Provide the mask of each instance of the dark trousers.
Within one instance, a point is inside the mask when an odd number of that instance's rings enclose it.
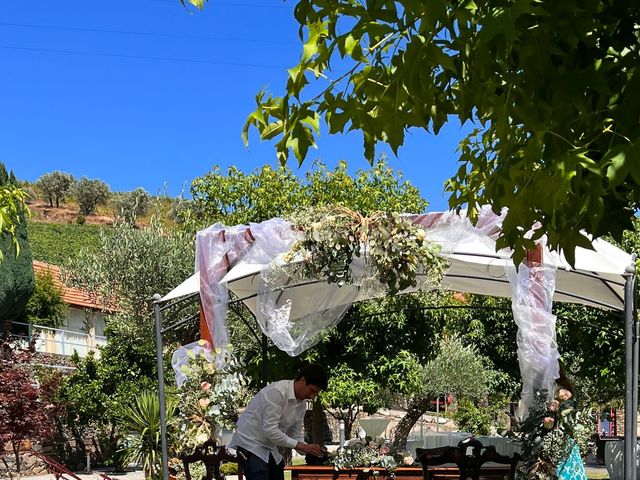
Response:
[[[269,462],[267,463],[257,456],[243,448],[239,447],[238,450],[244,455],[246,459],[243,463],[243,474],[247,480],[284,480],[284,459],[280,463],[276,463],[272,455],[269,455]]]

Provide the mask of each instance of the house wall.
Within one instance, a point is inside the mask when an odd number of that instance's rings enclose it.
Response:
[[[51,354],[71,356],[75,350],[82,357],[86,356],[90,351],[94,351],[99,356],[98,347],[107,343],[104,334],[106,317],[103,313],[87,309],[73,307],[69,307],[68,312],[61,326],[56,329],[41,327],[34,325],[32,330],[40,334],[37,344],[37,351]]]

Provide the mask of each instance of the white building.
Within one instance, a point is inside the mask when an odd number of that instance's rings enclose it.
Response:
[[[63,299],[68,308],[63,324],[58,328],[53,328],[36,325],[29,326],[31,335],[38,333],[38,339],[35,346],[38,352],[68,356],[72,355],[75,349],[81,357],[86,356],[88,352],[93,351],[99,356],[98,347],[107,343],[104,334],[106,317],[110,312],[102,305],[93,299],[85,292],[77,288],[68,287],[62,282],[60,270],[58,266],[34,260],[33,264],[34,272],[38,275],[50,273],[55,284],[61,289]]]

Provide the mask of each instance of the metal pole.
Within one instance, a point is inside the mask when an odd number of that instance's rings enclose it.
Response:
[[[155,315],[156,339],[156,349],[158,380],[158,388],[160,415],[161,441],[162,457],[162,476],[163,480],[168,480],[168,462],[167,439],[166,410],[166,403],[164,389],[163,354],[162,337],[161,314],[159,302],[161,298],[159,294],[153,295]]]
[[[632,357],[633,361],[632,366],[632,375],[633,379],[632,390],[632,424],[633,440],[632,444],[633,448],[633,454],[632,458],[634,467],[632,470],[632,480],[637,480],[637,469],[638,443],[637,439],[638,417],[638,387],[639,365],[639,343],[638,328],[635,296],[635,288],[636,278],[634,274],[630,282],[632,284],[630,289],[631,293],[630,304],[631,302],[631,313],[633,325],[633,348]]]
[[[624,425],[625,429],[624,438],[624,479],[629,480],[636,480],[636,455],[637,421],[636,417],[637,413],[637,393],[634,394],[634,387],[637,388],[637,348],[635,340],[634,307],[635,263],[633,263],[625,269],[625,392],[625,405],[624,409],[625,415]],[[631,259],[635,262],[635,254]]]
[[[268,347],[267,340],[267,336],[262,332],[262,340],[261,344],[262,356],[262,387],[267,385],[268,366],[268,362],[267,347]]]

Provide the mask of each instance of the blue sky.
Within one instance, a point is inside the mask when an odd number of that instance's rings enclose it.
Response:
[[[225,168],[233,163],[246,172],[265,164],[276,164],[274,145],[252,135],[247,149],[239,136],[247,114],[255,108],[255,95],[263,86],[276,94],[282,94],[286,78],[286,68],[296,65],[300,49],[292,1],[262,0],[211,0],[203,12],[185,10],[177,0],[97,0],[93,2],[36,0],[29,2],[0,2],[0,63],[3,73],[0,82],[0,160],[21,179],[33,181],[46,172],[61,170],[79,177],[99,178],[119,192],[142,186],[151,193],[163,191],[176,196],[196,177],[207,173],[214,164]],[[459,125],[451,123],[436,137],[421,131],[410,132],[397,158],[389,154],[391,164],[417,185],[436,211],[447,207],[442,183],[457,170],[455,149],[464,132]],[[369,166],[362,156],[360,133],[331,137],[324,131],[301,170],[293,162],[289,166],[301,175],[317,157],[332,166],[341,158],[348,162],[351,172]]]

